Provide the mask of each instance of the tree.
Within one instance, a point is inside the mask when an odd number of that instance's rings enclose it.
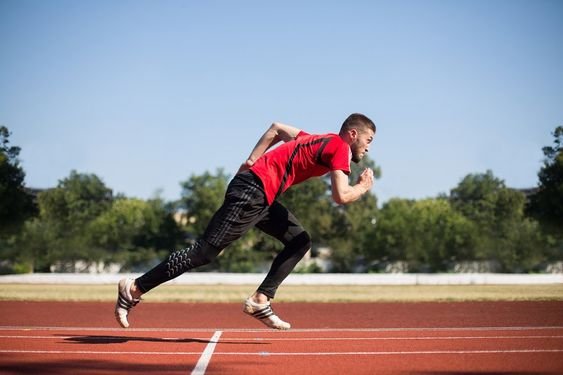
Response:
[[[473,231],[470,221],[454,210],[446,199],[427,199],[418,201],[401,199],[392,199],[381,208],[377,223],[376,230],[371,237],[374,249],[373,255],[369,260],[408,261],[410,270],[425,270],[444,271],[452,260],[461,260],[472,259],[472,239],[470,235]]]
[[[218,169],[214,175],[207,171],[200,176],[192,174],[189,179],[181,183],[182,189],[180,206],[185,209],[185,213],[187,221],[187,230],[192,236],[197,237],[202,235],[212,217],[223,201],[224,196],[229,178],[223,169]]]
[[[369,258],[371,261],[384,259],[391,261],[400,261],[408,259],[406,255],[411,246],[415,224],[411,212],[415,201],[397,198],[393,198],[386,202],[383,206],[379,213],[373,237],[373,250]]]
[[[543,166],[538,173],[539,181],[539,188],[538,192],[530,197],[530,201],[527,208],[527,212],[542,222],[542,224],[548,227],[552,233],[559,237],[563,237],[563,126],[559,126],[553,131],[554,141],[553,146],[547,146],[542,149],[545,157]]]
[[[11,134],[6,126],[0,126],[0,237],[16,231],[23,223],[25,219],[36,213],[36,209],[34,205],[32,196],[25,191],[25,184],[24,182],[25,174],[22,167],[20,166],[18,157],[21,149],[15,146],[10,146],[9,138]]]
[[[110,208],[99,215],[88,225],[87,232],[91,246],[103,250],[106,260],[118,261],[123,264],[125,269],[144,267],[145,263],[159,257],[159,253],[164,250],[172,250],[179,244],[180,232],[170,213],[166,208],[163,201],[159,199],[145,201],[138,199],[119,198],[114,200]]]
[[[48,267],[55,262],[61,262],[71,265],[78,260],[98,261],[103,259],[104,255],[102,250],[92,245],[88,231],[88,225],[101,214],[110,208],[113,200],[112,192],[96,175],[82,174],[72,171],[70,176],[60,181],[56,188],[38,193],[39,216],[26,224],[18,240],[18,246],[21,250],[18,254],[19,258],[33,261],[33,270],[48,271]]]
[[[496,206],[499,192],[506,189],[504,182],[493,175],[492,171],[488,170],[485,174],[470,174],[463,178],[461,182],[450,193],[450,201],[453,207],[460,212],[466,217],[476,222],[492,224],[496,223],[495,216]]]
[[[57,188],[40,193],[38,197],[40,213],[40,217],[50,220],[66,227],[65,233],[69,228],[80,230],[83,225],[95,218],[110,207],[113,200],[112,190],[106,187],[102,180],[97,176],[93,174],[83,174],[72,170],[69,177],[59,181]]]
[[[159,198],[147,200],[131,199],[122,196],[114,197],[111,190],[96,175],[79,173],[72,171],[70,176],[60,181],[57,187],[40,193],[38,197],[39,207],[39,216],[27,221],[17,239],[17,246],[20,250],[14,257],[18,264],[26,265],[31,270],[48,272],[50,267],[55,264],[69,271],[76,271],[75,265],[78,260],[88,265],[103,262],[118,262],[127,270],[146,269],[147,264],[162,256],[169,250],[173,250],[180,242],[182,235],[172,215],[172,209]]]
[[[505,271],[514,271],[529,270],[536,263],[542,260],[544,246],[538,225],[524,215],[525,197],[523,193],[506,187],[503,181],[495,177],[490,170],[483,174],[471,174],[465,177],[456,188],[452,189],[450,196],[450,201],[453,207],[477,226],[474,241],[476,259],[483,260],[498,260]]]
[[[332,202],[334,208],[331,232],[331,235],[327,235],[328,243],[332,249],[332,258],[334,271],[343,272],[348,272],[353,271],[357,263],[366,260],[372,259],[374,250],[373,235],[376,228],[375,224],[378,217],[377,198],[371,191],[361,196],[359,200],[350,204],[337,206]],[[381,169],[366,155],[360,162],[351,164],[351,172],[349,178],[351,185],[355,184],[359,176],[365,168],[371,168],[374,172],[374,179],[379,179],[381,176]]]
[[[16,238],[14,248],[19,250],[13,251],[7,259],[11,259],[14,263],[12,271],[18,273],[27,273],[35,271],[44,272],[49,272],[49,268],[51,264],[55,259],[50,254],[50,250],[55,242],[55,235],[50,231],[46,222],[36,217],[25,222],[20,232]]]
[[[497,236],[503,233],[507,223],[522,220],[524,211],[525,197],[523,193],[506,187],[503,181],[495,177],[490,170],[485,173],[477,174],[468,174],[455,188],[451,190],[450,199],[452,206],[466,217],[480,226],[482,230],[491,236]]]
[[[411,249],[412,253],[407,253],[407,258],[413,265],[428,266],[434,271],[446,271],[451,261],[471,259],[473,255],[471,250],[473,243],[473,227],[467,218],[454,210],[446,199],[426,199],[417,201],[413,204],[413,221],[415,229],[413,239],[416,245]]]

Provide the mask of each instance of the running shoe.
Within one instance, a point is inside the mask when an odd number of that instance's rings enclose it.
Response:
[[[281,330],[287,330],[291,328],[291,324],[282,320],[276,315],[272,309],[269,300],[267,303],[261,304],[256,303],[249,298],[245,302],[243,308],[243,312],[261,321],[262,323],[271,328]]]
[[[134,279],[121,279],[118,284],[118,296],[117,301],[115,307],[115,317],[117,321],[123,328],[129,328],[129,323],[127,318],[129,313],[129,310],[135,306],[140,302],[140,299],[134,299],[131,295],[130,291],[132,283],[134,283]]]

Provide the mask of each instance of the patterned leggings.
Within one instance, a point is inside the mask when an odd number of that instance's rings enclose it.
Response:
[[[192,246],[174,252],[166,259],[136,280],[136,284],[144,294],[155,287],[180,275],[185,272],[209,263],[218,256],[220,252],[233,242],[238,239],[252,227],[256,227],[262,231],[280,240],[284,245],[284,249],[276,256],[266,277],[259,287],[258,291],[273,299],[277,289],[311,247],[311,240],[309,235],[290,211],[276,200],[271,206],[267,205],[265,196],[261,182],[252,172],[246,171],[235,176],[228,187],[223,204],[212,218],[203,236],[197,240]]]

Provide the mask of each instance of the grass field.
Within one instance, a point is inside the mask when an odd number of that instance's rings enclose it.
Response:
[[[363,286],[358,285],[322,286],[300,286],[292,285],[282,286],[278,292],[276,300],[280,302],[401,302],[440,301],[486,301],[490,300],[507,301],[563,300],[563,284],[553,284],[551,285],[457,285],[431,286],[426,285],[410,286]],[[0,289],[0,300],[59,301],[114,301],[116,296],[116,287],[112,285],[4,284]],[[163,285],[142,297],[147,302],[239,302],[253,292],[256,285]]]

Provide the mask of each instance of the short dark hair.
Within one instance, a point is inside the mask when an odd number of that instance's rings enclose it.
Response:
[[[354,128],[367,129],[371,129],[375,133],[376,131],[376,127],[373,121],[366,116],[362,114],[358,113],[353,113],[344,121],[341,127],[340,132],[341,135],[347,131]]]

